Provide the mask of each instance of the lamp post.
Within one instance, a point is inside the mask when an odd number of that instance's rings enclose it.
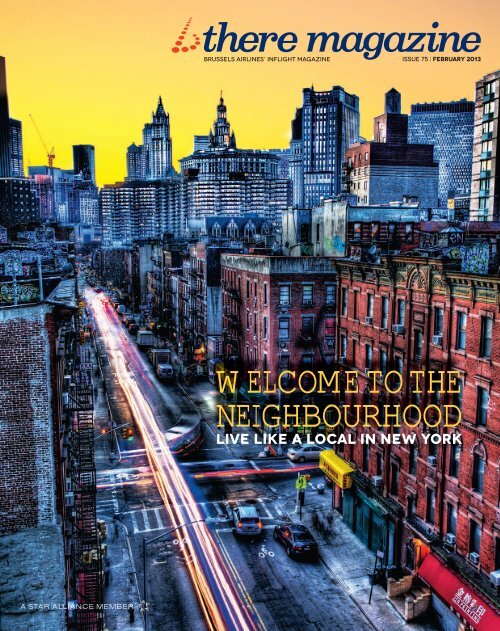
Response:
[[[147,545],[156,541],[184,527],[197,523],[204,522],[204,519],[199,519],[188,522],[172,528],[157,536],[149,539],[145,537],[143,539],[143,603],[140,604],[144,614],[144,627],[145,631],[148,631],[148,624],[147,579],[146,550]]]

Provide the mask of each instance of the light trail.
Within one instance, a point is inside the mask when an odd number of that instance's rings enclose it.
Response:
[[[190,577],[209,628],[215,631],[254,631],[257,627],[245,604],[229,570],[219,550],[191,492],[169,448],[164,434],[157,423],[153,410],[134,375],[128,368],[127,359],[143,374],[139,358],[133,355],[137,350],[119,328],[120,324],[116,314],[103,303],[103,298],[87,290],[87,302],[93,311],[96,323],[109,354],[115,376],[126,397],[138,428],[143,439],[146,452],[157,486],[173,526],[177,526],[180,533],[179,539],[183,542],[182,550]],[[259,618],[256,608],[250,604],[255,616]],[[249,596],[242,587],[246,602]],[[187,526],[181,524],[198,521]],[[127,351],[126,358],[121,348]]]

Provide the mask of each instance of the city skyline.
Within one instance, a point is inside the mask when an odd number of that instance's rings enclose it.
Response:
[[[430,3],[415,7],[405,7],[404,20],[402,11],[382,2],[375,17],[372,11],[359,11],[355,23],[345,7],[321,7],[317,1],[293,15],[285,14],[283,5],[268,7],[258,0],[242,17],[237,9],[224,3],[215,10],[196,1],[189,7],[164,7],[151,0],[141,8],[113,2],[103,8],[93,3],[70,14],[57,2],[32,21],[22,22],[24,12],[7,6],[0,30],[3,45],[1,53],[6,57],[11,116],[24,122],[25,164],[45,164],[45,152],[28,117],[33,115],[48,145],[56,147],[56,166],[63,167],[70,163],[71,147],[64,139],[71,138],[71,144],[88,143],[96,146],[97,178],[99,185],[124,179],[126,171],[125,149],[133,142],[140,143],[140,132],[160,93],[171,117],[174,163],[191,152],[194,134],[206,133],[212,124],[213,106],[222,88],[232,114],[232,124],[237,131],[240,146],[265,148],[287,147],[290,135],[290,121],[301,102],[302,89],[313,84],[317,90],[328,90],[335,84],[360,97],[361,134],[369,139],[372,119],[380,112],[384,93],[393,86],[403,94],[403,112],[409,112],[411,103],[472,99],[477,78],[495,70],[498,65],[498,40],[493,37],[494,25],[486,11],[471,17],[465,3],[449,3],[432,13],[445,30],[476,30],[482,34],[481,62],[465,64],[442,63],[433,65],[431,74],[427,64],[404,63],[399,54],[386,56],[370,63],[357,54],[333,54],[331,63],[204,63],[202,48],[183,56],[171,53],[171,45],[188,16],[193,15],[193,29],[203,29],[223,18],[236,30],[293,31],[318,30],[318,14],[324,27],[341,31],[400,30],[407,25],[417,30],[428,28]],[[148,45],[138,48],[129,44],[141,19],[151,30]],[[38,72],[31,52],[41,46],[47,59],[43,72]],[[32,44],[28,51],[16,36],[21,27]],[[278,107],[269,108],[262,114],[262,101],[278,103]],[[47,41],[46,32],[58,32],[54,41]],[[92,10],[99,7],[99,21],[93,21]]]

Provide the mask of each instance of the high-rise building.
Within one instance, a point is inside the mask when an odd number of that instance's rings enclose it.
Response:
[[[38,195],[31,181],[24,178],[0,178],[0,225],[6,227],[20,224],[36,222],[40,220],[40,203]]]
[[[86,144],[84,145],[73,145],[73,167],[75,176],[81,176],[82,181],[87,182],[91,182],[95,185],[96,181],[95,176],[95,146]]]
[[[438,204],[438,165],[434,158],[434,147],[430,144],[408,144],[408,116],[401,113],[401,101],[400,94],[392,88],[385,96],[385,109],[383,114],[374,119],[374,142],[357,142],[347,149],[345,156],[344,183],[346,191],[357,198],[357,203],[361,205],[384,205],[417,197],[421,207],[436,208]]]
[[[165,233],[180,234],[181,188],[178,180],[166,180],[164,181],[141,181],[123,182],[111,185],[105,185],[100,192],[100,208],[103,230],[103,247],[110,248],[130,247],[134,241],[159,238]]]
[[[498,171],[496,158],[499,116],[500,69],[485,76],[476,83],[476,89],[474,123],[474,135],[471,192],[470,219],[480,221],[500,221]]]
[[[24,178],[23,148],[22,141],[22,125],[21,121],[13,119],[9,119],[9,134],[10,156],[10,165],[11,177]]]
[[[9,115],[8,96],[7,92],[6,67],[5,58],[0,56],[0,178],[6,178],[10,176],[10,164]]]
[[[145,166],[143,151],[143,145],[137,145],[133,142],[127,149],[127,181],[132,181],[145,180],[146,177]]]
[[[292,176],[294,180],[294,204],[307,207],[317,206],[323,198],[330,198],[340,193],[342,188],[342,165],[346,149],[359,140],[359,129],[360,121],[358,96],[347,93],[341,86],[335,86],[329,91],[316,91],[312,88],[303,89],[303,102],[301,114],[297,113],[292,129],[291,162]],[[301,166],[297,165],[299,148],[293,145],[301,140]],[[302,168],[301,182],[294,179]],[[300,120],[301,130],[295,128]]]
[[[148,180],[161,180],[173,175],[172,160],[172,143],[170,135],[170,128],[169,115],[165,110],[160,95],[156,111],[152,113],[152,122],[145,124],[143,131],[143,144],[138,146],[133,143],[127,150],[127,181]]]
[[[221,95],[217,108],[217,116],[213,127],[203,142],[201,136],[195,136],[195,152],[181,160],[181,167],[187,220],[220,214],[237,215],[246,212],[252,212],[271,220],[277,219],[290,202],[290,187],[288,177],[284,178],[280,173],[283,156],[278,156],[269,151],[241,149],[237,147],[236,138],[227,118],[227,108]]]
[[[302,116],[303,112],[302,108],[297,108],[295,117],[292,121],[292,132],[290,144],[289,169],[289,177],[292,183],[292,205],[297,208],[302,208],[304,204],[303,193],[303,160],[302,137]]]
[[[431,103],[420,103],[412,105],[408,128],[408,142],[414,144],[432,144],[434,148],[434,160],[439,163],[438,201],[440,207],[446,208],[449,200],[456,198],[465,199],[470,198],[471,177],[472,169],[472,153],[474,122],[474,103],[465,99],[459,101]]]

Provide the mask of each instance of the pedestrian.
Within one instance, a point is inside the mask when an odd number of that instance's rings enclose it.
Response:
[[[129,617],[129,621],[130,623],[134,623],[135,621],[135,612],[133,604],[129,604],[128,609]]]

